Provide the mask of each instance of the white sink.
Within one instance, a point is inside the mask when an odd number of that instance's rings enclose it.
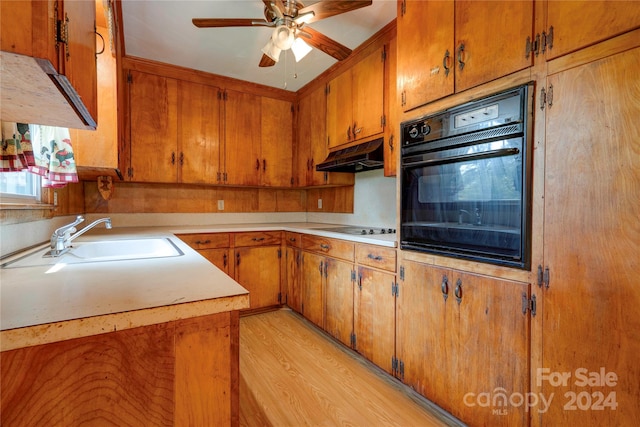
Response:
[[[2,265],[2,268],[10,268],[67,264],[146,259],[182,256],[183,252],[168,238],[154,238],[148,238],[113,240],[74,242],[68,252],[59,257],[43,257],[49,248],[40,250]]]

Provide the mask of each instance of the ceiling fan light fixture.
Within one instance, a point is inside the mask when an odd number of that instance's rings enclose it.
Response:
[[[294,36],[293,31],[285,25],[278,25],[273,31],[271,39],[274,45],[281,50],[285,50],[290,49],[294,42]]]
[[[296,62],[298,62],[306,56],[312,49],[306,42],[299,37],[296,37],[292,45],[291,49],[294,55]]]
[[[266,45],[262,48],[262,52],[274,61],[278,62],[281,51],[281,49],[276,46],[271,39],[270,39]]]

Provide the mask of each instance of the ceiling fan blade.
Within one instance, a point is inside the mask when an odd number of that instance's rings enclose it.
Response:
[[[368,6],[372,4],[372,0],[344,0],[340,1],[336,0],[328,0],[324,1],[319,1],[309,6],[303,8],[298,11],[298,15],[302,15],[313,11],[313,16],[307,17],[303,22],[310,23],[333,16]]]
[[[333,57],[339,61],[347,58],[351,54],[352,50],[345,46],[319,32],[309,27],[306,26],[300,30],[303,33],[304,41],[310,45]]]
[[[195,18],[191,20],[195,26],[200,28],[221,27],[244,27],[249,26],[270,25],[272,24],[265,20],[254,19],[234,18]]]
[[[259,67],[269,67],[275,65],[276,62],[268,56],[265,54],[264,53],[259,63]]]

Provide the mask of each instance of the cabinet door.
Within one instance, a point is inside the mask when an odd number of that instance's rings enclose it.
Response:
[[[533,37],[533,0],[523,1],[499,1],[456,0],[455,5],[455,88],[456,92],[467,89],[526,68],[532,65],[532,55],[524,56],[527,37]]]
[[[56,14],[57,4],[56,0],[20,1],[2,1],[2,12],[0,16],[0,50],[33,57],[47,59],[59,72],[58,61],[58,53],[54,37],[56,30],[56,22],[58,18]]]
[[[60,45],[60,63],[64,69],[64,74],[78,93],[82,102],[95,122],[98,118],[98,83],[96,61],[96,3],[89,1],[60,1],[59,19],[68,24],[68,43]]]
[[[456,384],[448,390],[448,395],[443,407],[461,420],[470,421],[478,425],[505,426],[528,426],[529,414],[526,406],[507,403],[503,406],[496,396],[503,393],[507,396],[526,396],[530,389],[529,336],[529,313],[522,312],[522,297],[529,297],[529,285],[454,271],[452,276],[455,282],[450,284],[450,294],[447,310],[447,333],[452,340],[447,356],[450,362],[448,377],[456,379]],[[481,405],[481,393],[489,393],[492,397],[491,406]]]
[[[544,243],[544,260],[549,269],[549,289],[543,287],[542,368],[550,368],[549,374],[569,372],[572,376],[566,385],[553,386],[549,380],[543,380],[543,394],[560,396],[583,395],[594,399],[604,396],[598,403],[599,410],[565,410],[566,404],[577,407],[564,398],[554,401],[548,412],[542,414],[542,422],[547,425],[635,425],[640,417],[638,390],[640,342],[640,289],[638,282],[640,239],[638,216],[640,205],[640,111],[637,95],[637,74],[629,70],[640,70],[640,48],[635,48],[552,75],[548,79],[548,87],[553,86],[553,104],[546,109]],[[575,375],[578,368],[583,374],[596,373],[602,379],[601,369],[617,376],[616,386],[580,386]],[[585,407],[585,400],[576,402]]]
[[[389,373],[393,373],[392,368],[392,359],[395,355],[395,296],[392,289],[395,284],[395,275],[362,267],[358,267],[358,285],[354,289],[354,331],[356,338],[356,350],[366,358]]]
[[[135,181],[148,182],[171,183],[177,183],[177,80],[160,76],[134,71],[130,71],[132,80],[129,84],[130,96],[130,157],[131,179]]]
[[[293,310],[300,313],[302,312],[301,286],[300,279],[301,250],[288,246],[286,249],[286,264],[287,268],[286,289],[286,304]]]
[[[350,68],[332,80],[328,84],[326,97],[327,101],[326,120],[327,126],[326,130],[327,134],[327,145],[329,149],[337,147],[353,140],[352,121],[353,117],[352,94],[352,73]]]
[[[546,59],[552,59],[602,41],[638,27],[640,23],[640,1],[620,1],[600,0],[587,2],[581,1],[546,1],[547,13],[547,25],[544,31],[548,31],[553,26],[553,47],[546,52]]]
[[[238,185],[258,185],[260,181],[260,174],[261,166],[260,162],[261,124],[261,101],[260,97],[252,94],[239,92],[231,90],[225,90],[225,111],[224,116],[225,142],[224,146],[225,154],[224,174],[226,178],[223,183]]]
[[[325,290],[325,300],[326,304],[325,317],[325,330],[330,334],[347,346],[351,347],[351,336],[353,332],[353,275],[354,264],[331,258],[325,258],[325,275],[326,279]]]
[[[266,97],[262,97],[261,118],[261,154],[260,159],[262,171],[261,184],[266,186],[287,187],[292,186],[293,148],[293,114],[291,102]]]
[[[445,276],[450,281],[450,275],[447,270],[442,270],[413,262],[404,261],[404,280],[399,283],[399,289],[396,301],[397,306],[396,335],[396,352],[400,364],[398,373],[401,380],[438,405],[446,403],[453,384],[450,360],[452,356],[445,351],[448,347],[448,340],[446,324],[447,309],[455,302],[443,299],[443,288],[448,296],[450,286],[442,283]]]
[[[267,246],[259,247],[235,248],[235,279],[250,292],[250,309],[271,306],[279,304],[280,282],[280,258],[281,250],[279,246]]]
[[[389,42],[385,70],[385,103],[387,114],[387,121],[385,125],[384,146],[384,176],[388,177],[397,175],[397,166],[399,158],[398,149],[401,139],[399,135],[401,116],[401,98],[399,97],[397,73],[397,37],[395,37]]]
[[[453,73],[454,59],[454,0],[436,1],[416,1],[398,0],[397,40],[399,40],[397,57],[398,65],[398,82],[401,93],[401,103],[404,112],[454,93],[454,77]]]
[[[186,81],[178,81],[178,160],[180,176],[179,181],[185,183],[197,183],[206,184],[215,182],[216,174],[219,170],[220,140],[220,108],[219,89],[215,87]]]
[[[303,252],[302,257],[302,267],[300,279],[302,291],[302,313],[309,321],[324,329],[324,267],[325,257],[307,252]]]
[[[352,94],[353,110],[352,137],[354,140],[363,139],[383,132],[384,100],[384,48],[382,47],[356,64],[352,70]],[[346,99],[342,101],[347,102],[350,100]]]
[[[203,249],[198,251],[204,257],[213,264],[217,266],[222,271],[229,275],[230,271],[230,249]]]

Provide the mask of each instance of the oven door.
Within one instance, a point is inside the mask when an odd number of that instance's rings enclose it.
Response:
[[[486,142],[481,141],[461,147],[407,156],[402,159],[401,222],[400,239],[402,248],[459,257],[524,268],[526,263],[525,251],[527,231],[525,157],[523,135]]]

